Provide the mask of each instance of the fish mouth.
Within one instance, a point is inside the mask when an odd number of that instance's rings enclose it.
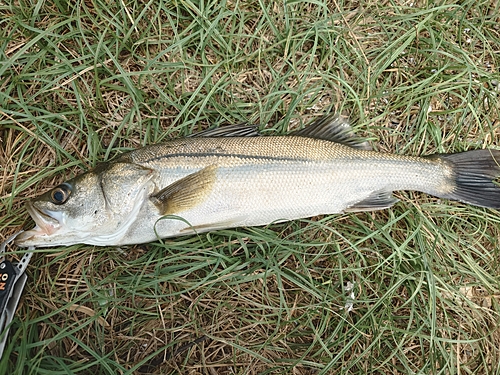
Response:
[[[28,202],[26,207],[28,212],[35,222],[36,226],[32,229],[21,233],[15,240],[16,244],[21,245],[25,242],[28,242],[34,238],[44,236],[49,236],[55,233],[60,227],[60,222],[52,216],[45,210],[36,208],[32,202]]]

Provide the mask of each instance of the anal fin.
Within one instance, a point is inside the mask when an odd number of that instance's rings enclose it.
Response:
[[[399,200],[392,195],[392,192],[382,191],[376,191],[369,195],[368,197],[344,210],[346,212],[358,212],[367,211],[380,210],[385,209],[390,207],[399,201]]]
[[[217,166],[208,166],[177,181],[171,184],[149,198],[159,210],[162,215],[172,215],[190,209],[203,202],[211,191],[215,182]]]

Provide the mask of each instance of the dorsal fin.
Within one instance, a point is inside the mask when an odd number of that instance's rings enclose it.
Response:
[[[234,125],[224,126],[219,128],[209,129],[191,135],[188,137],[251,137],[260,136],[257,130],[257,125],[238,124]]]
[[[303,129],[291,133],[291,135],[307,137],[326,140],[343,144],[350,147],[365,150],[372,150],[371,146],[365,141],[356,136],[353,132],[346,118],[340,116],[336,114],[332,114],[321,117]]]

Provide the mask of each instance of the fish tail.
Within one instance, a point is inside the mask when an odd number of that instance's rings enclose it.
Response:
[[[446,194],[440,195],[441,197],[459,201],[473,205],[496,209],[500,209],[500,150],[476,150],[453,154],[435,155],[432,157],[445,161],[447,165],[451,167],[454,184],[452,181],[452,189]]]

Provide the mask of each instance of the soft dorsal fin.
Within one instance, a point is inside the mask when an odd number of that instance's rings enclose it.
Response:
[[[209,129],[191,135],[188,137],[251,137],[260,136],[257,130],[257,125],[238,124],[234,125],[224,126],[219,128]]]
[[[291,133],[291,135],[307,137],[326,140],[346,145],[355,148],[365,150],[372,150],[371,146],[365,141],[356,136],[353,132],[351,127],[346,119],[336,114],[332,114],[321,117],[303,129]]]

